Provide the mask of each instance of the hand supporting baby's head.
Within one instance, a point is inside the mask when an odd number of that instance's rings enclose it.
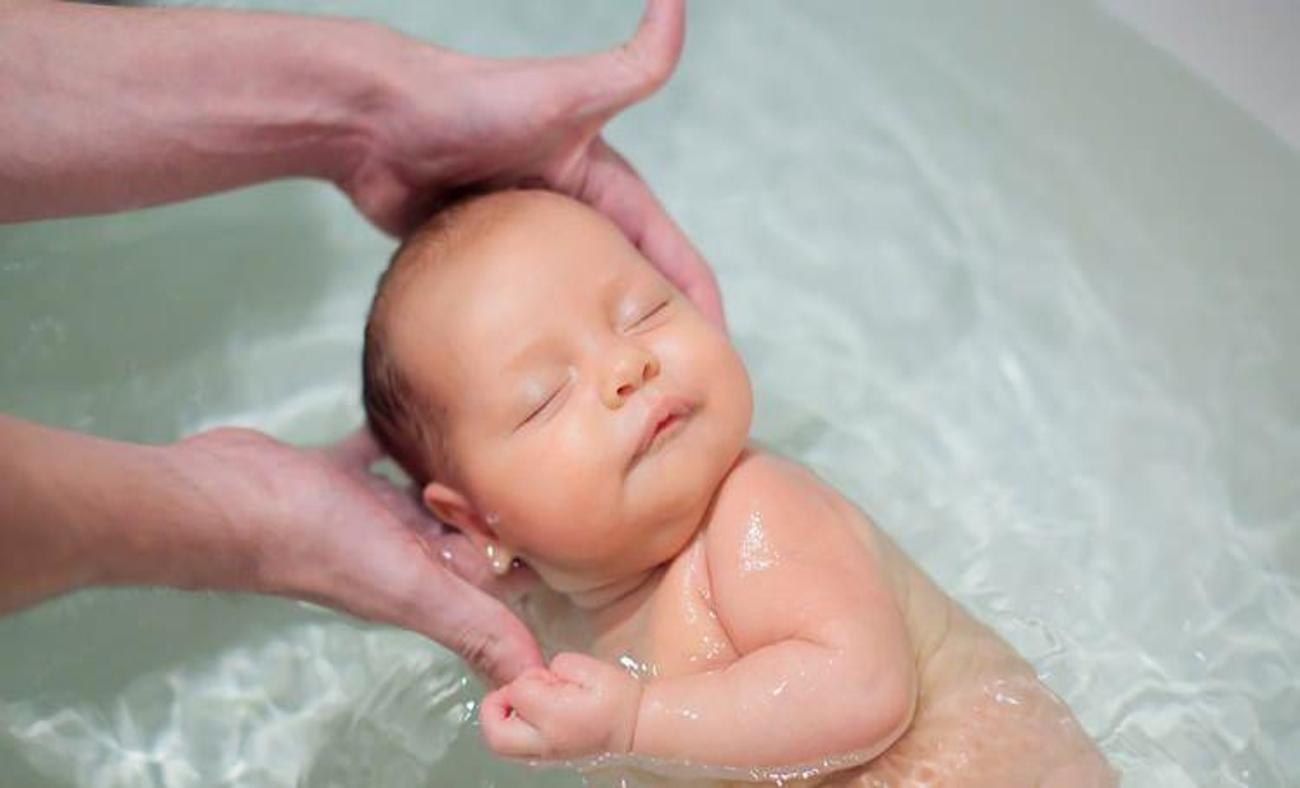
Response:
[[[366,330],[364,380],[367,416],[377,437],[423,488],[423,499],[436,516],[461,530],[481,549],[520,556],[554,589],[579,595],[647,572],[681,550],[694,534],[718,485],[745,445],[753,405],[744,366],[729,341],[657,272],[609,221],[582,204],[545,191],[512,191],[471,198],[440,213],[403,245],[380,282]]]

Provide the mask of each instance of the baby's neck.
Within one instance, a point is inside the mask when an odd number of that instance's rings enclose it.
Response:
[[[654,597],[666,570],[676,558],[637,575],[583,590],[561,592],[553,588],[538,588],[523,601],[523,615],[545,650],[598,652],[611,635],[621,642],[620,634],[635,630],[639,614]]]
[[[713,509],[710,505],[686,546],[661,563],[634,575],[621,578],[590,589],[566,592],[563,597],[597,638],[624,630],[638,620],[648,605],[652,605],[665,578],[677,563],[690,554],[708,528]]]
[[[667,564],[671,564],[671,560],[635,575],[620,578],[593,588],[570,592],[565,595],[575,607],[588,613],[594,615],[612,607],[620,606],[645,594],[653,589]]]
[[[634,575],[620,578],[589,589],[566,592],[562,594],[595,631],[608,633],[622,629],[636,619],[646,603],[653,599],[664,578],[678,561],[688,557],[699,544],[701,539],[708,531],[715,514],[715,504],[720,494],[728,485],[732,475],[729,471],[722,479],[707,503],[695,518],[697,523],[690,538],[680,550],[661,563]],[[753,450],[747,448],[737,460],[737,464]]]

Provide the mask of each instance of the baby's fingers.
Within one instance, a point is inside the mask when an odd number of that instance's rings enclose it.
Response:
[[[515,713],[525,719],[546,735],[555,727],[557,713],[578,699],[584,689],[557,676],[553,672],[537,670],[528,672],[510,685],[509,702]]]
[[[572,652],[562,652],[553,658],[549,667],[550,672],[557,677],[578,686],[588,688],[596,688],[615,677],[627,675],[617,668],[586,655]]]
[[[540,732],[514,709],[509,697],[509,691],[511,684],[490,693],[483,699],[479,715],[481,731],[490,750],[503,757],[520,758],[539,758],[544,756],[546,749],[545,741]]]

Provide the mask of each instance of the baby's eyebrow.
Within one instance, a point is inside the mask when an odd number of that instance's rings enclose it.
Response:
[[[544,358],[550,355],[549,346],[553,340],[545,334],[537,334],[510,351],[502,365],[502,372],[507,374],[523,372],[527,371],[539,357]]]
[[[605,298],[623,294],[655,278],[655,270],[647,263],[628,261],[620,261],[612,266],[597,285],[599,293]]]
[[[611,272],[594,286],[598,292],[603,294],[601,301],[605,302],[604,309],[614,309],[624,296],[641,290],[648,284],[655,284],[657,280],[652,270],[646,271],[630,266],[621,270]],[[501,368],[503,373],[508,374],[525,371],[538,356],[546,356],[548,352],[547,346],[552,341],[550,337],[542,335],[532,337],[506,352]]]
[[[506,372],[515,372],[525,368],[530,360],[540,354],[547,338],[535,336],[522,344],[507,356],[503,367]]]
[[[609,308],[614,309],[629,295],[633,295],[645,290],[647,286],[657,285],[658,281],[653,270],[647,264],[644,268],[640,266],[629,266],[625,269],[610,277],[604,284],[604,298]]]

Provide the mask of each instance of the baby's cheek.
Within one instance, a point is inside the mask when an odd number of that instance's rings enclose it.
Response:
[[[747,371],[739,355],[728,341],[720,341],[713,349],[713,353],[706,361],[709,370],[710,402],[727,420],[727,433],[730,438],[744,440],[747,436],[752,417],[753,401],[752,388]]]
[[[521,520],[530,524],[525,540],[535,554],[562,560],[590,556],[597,545],[603,544],[602,528],[620,521],[616,507],[615,482],[619,477],[623,460],[600,442],[598,429],[576,420],[549,435],[512,466],[511,508]]]

